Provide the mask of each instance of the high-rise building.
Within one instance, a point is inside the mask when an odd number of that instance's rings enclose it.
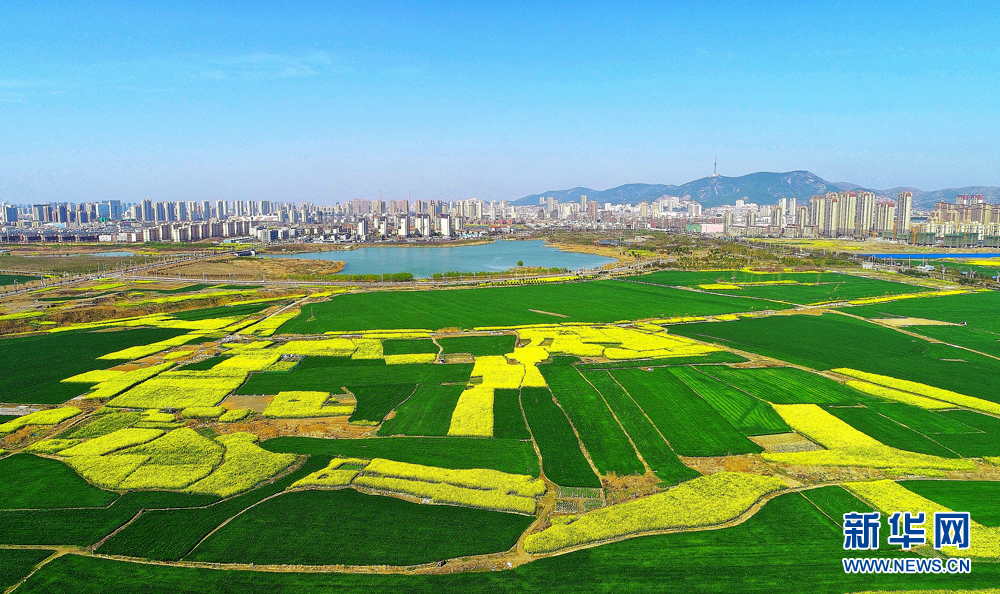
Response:
[[[911,229],[912,209],[912,193],[908,191],[901,191],[897,198],[895,222],[895,235],[898,237],[907,235]],[[981,200],[975,208],[983,203]],[[985,217],[983,217],[982,223],[985,223]]]

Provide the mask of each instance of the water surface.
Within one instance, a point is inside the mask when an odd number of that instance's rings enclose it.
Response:
[[[543,240],[497,241],[487,244],[432,247],[417,246],[409,247],[383,246],[369,246],[353,250],[299,253],[295,254],[271,254],[263,257],[272,257],[345,261],[344,274],[378,274],[408,272],[419,278],[430,277],[434,274],[452,271],[469,272],[501,272],[517,266],[518,261],[529,267],[551,267],[566,268],[572,271],[597,267],[615,262],[614,259],[597,255],[562,251],[554,247],[545,245]]]

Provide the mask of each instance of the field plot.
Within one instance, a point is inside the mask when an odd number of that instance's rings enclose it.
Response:
[[[264,442],[260,445],[269,451],[300,454],[362,458],[384,458],[402,462],[430,465],[444,468],[463,469],[486,468],[510,473],[539,476],[538,458],[530,442],[502,439],[479,439],[436,437],[394,437],[359,439],[323,439],[300,437],[279,437]]]
[[[827,378],[795,368],[738,369],[721,366],[703,369],[704,373],[751,395],[775,404],[820,404],[853,405],[870,399],[861,393]]]
[[[187,495],[193,501],[187,505],[156,505],[147,507],[148,511],[106,541],[97,549],[98,553],[135,556],[155,560],[178,560],[189,552],[207,535],[225,521],[266,498],[279,494],[298,480],[324,467],[330,461],[327,456],[310,457],[302,467],[274,482],[234,497],[220,500],[216,497],[201,495]],[[161,493],[161,495],[179,495],[174,493]]]
[[[114,362],[97,360],[100,356],[126,348],[148,344],[186,334],[185,330],[166,328],[136,328],[98,332],[73,331],[0,339],[0,360],[4,361],[4,380],[0,385],[0,402],[25,403],[60,403],[88,391],[88,386],[83,384],[61,383],[62,379],[89,371],[113,366]],[[59,358],[59,364],[52,364],[54,356]],[[59,356],[70,352],[73,356]]]
[[[40,279],[36,276],[13,275],[5,274],[0,274],[0,286],[12,285],[16,282],[22,284],[31,281],[36,281]]]
[[[934,435],[935,440],[964,456],[1000,456],[1000,419],[971,411],[956,410],[938,413],[949,419],[982,431],[981,433],[943,434]]]
[[[1000,294],[992,291],[956,295],[915,299],[846,308],[844,312],[868,318],[907,317],[921,318],[961,324],[966,323],[969,328],[987,332],[1000,333],[1000,321],[995,313],[1000,310]],[[922,332],[926,327],[915,327],[909,329]]]
[[[642,409],[667,440],[677,454],[685,456],[715,456],[761,452],[762,448],[749,440],[737,430],[707,402],[676,377],[666,368],[658,368],[651,371],[627,369],[611,371],[612,375]]]
[[[616,369],[644,367],[671,367],[701,364],[738,363],[746,362],[747,359],[737,354],[726,351],[716,351],[700,356],[685,356],[645,359],[641,358],[593,363],[581,363],[576,365],[577,369],[584,370]]]
[[[457,382],[465,383],[469,380],[473,366],[468,364],[424,364],[387,366],[383,360],[377,359],[373,360],[330,357],[308,356],[290,372],[263,372],[255,374],[237,390],[236,394],[276,394],[282,391],[296,390],[338,392],[342,386],[377,386],[390,383],[399,384],[437,384]]]
[[[349,489],[333,491],[304,491],[284,494],[269,500],[239,516],[200,545],[186,558],[199,561],[295,564],[404,565],[426,563],[453,557],[503,551],[513,546],[520,535],[532,521],[531,517],[458,507],[423,505],[388,497],[366,495]]]
[[[777,497],[746,522],[727,529],[642,537],[539,560],[508,571],[430,575],[392,575],[229,571],[148,565],[70,555],[54,560],[22,586],[24,593],[71,591],[81,594],[102,594],[124,583],[154,584],[164,592],[208,594],[238,591],[372,590],[397,591],[429,591],[446,593],[545,592],[573,594],[584,591],[611,594],[622,592],[662,592],[665,583],[684,592],[711,593],[731,591],[772,594],[860,592],[871,588],[871,575],[844,574],[841,564],[843,539],[842,528],[797,492]],[[879,575],[879,587],[888,590],[991,588],[1000,580],[1000,564],[981,563],[968,575]],[[887,548],[859,555],[865,557],[895,558],[903,555],[898,548]],[[556,579],[552,576],[572,576],[572,579]],[[705,573],[705,567],[717,568]]]
[[[402,435],[413,436],[446,436],[450,426],[452,413],[461,394],[465,390],[465,385],[445,385],[421,384],[406,401],[395,408],[395,416],[384,421],[378,432],[382,436]]]
[[[29,574],[37,564],[55,552],[47,550],[18,550],[0,549],[0,590],[5,590],[14,585]]]
[[[512,389],[495,389],[494,394],[494,437],[500,439],[530,440],[531,436],[522,413],[520,402],[520,390]]]
[[[980,430],[955,420],[945,414],[930,411],[917,407],[901,403],[889,402],[871,402],[866,404],[867,407],[913,430],[928,436],[935,434],[957,434],[976,433]]]
[[[964,326],[913,326],[905,328],[909,331],[950,344],[964,347],[993,356],[1000,357],[1000,335],[992,332],[983,331]]]
[[[823,272],[801,272],[762,273],[737,270],[717,271],[665,271],[629,278],[633,280],[671,286],[691,286],[706,285],[714,292],[806,304],[831,301],[843,301],[865,297],[905,294],[923,291],[927,289],[908,284],[837,273]]]
[[[539,367],[553,394],[571,420],[595,466],[601,474],[615,473],[619,475],[644,474],[645,469],[628,438],[599,393],[569,364],[570,358],[558,358],[552,363]]]
[[[736,428],[746,436],[782,433],[790,431],[787,425],[767,402],[751,396],[727,384],[714,379],[692,367],[675,367],[669,371],[703,398]]]
[[[562,319],[532,311],[544,305],[544,310],[569,317],[566,322],[611,322],[624,319],[659,318],[687,315],[721,314],[764,309],[782,309],[788,306],[773,302],[703,294],[663,287],[608,280],[581,283],[536,285],[515,287],[343,294],[325,303],[319,303],[278,329],[282,333],[302,334],[387,328],[423,328],[434,329],[454,327],[466,328],[554,323]]]
[[[722,472],[690,480],[667,492],[596,510],[567,522],[559,522],[540,532],[528,536],[525,542],[525,550],[534,554],[550,552],[582,544],[597,542],[649,531],[717,525],[736,518],[764,495],[787,488],[785,483],[777,478],[741,473]]]
[[[944,447],[930,438],[918,432],[903,426],[891,419],[881,415],[877,411],[862,407],[832,407],[825,407],[828,412],[846,422],[853,427],[887,445],[904,450],[949,458],[958,458],[958,454],[949,449]]]
[[[395,408],[413,394],[417,388],[417,384],[398,384],[394,383],[379,385],[346,385],[347,389],[357,398],[357,406],[350,418],[350,422],[358,422],[378,424]]]
[[[521,403],[532,435],[541,453],[545,475],[550,480],[562,486],[598,487],[602,486],[583,454],[578,440],[562,409],[556,404],[548,388],[523,388],[521,392]]]
[[[990,527],[1000,527],[1000,508],[995,504],[1000,498],[1000,482],[992,481],[951,481],[929,480],[914,480],[900,483],[908,490],[953,510],[968,511],[975,522]]]
[[[696,477],[700,474],[683,464],[660,433],[635,402],[610,375],[607,371],[596,370],[583,372],[583,377],[600,392],[632,439],[647,465],[654,471],[661,481],[670,484]]]
[[[0,476],[5,477],[0,483],[0,509],[39,509],[69,507],[105,507],[118,498],[118,494],[100,489],[89,484],[64,463],[27,454],[18,454],[0,460]]]
[[[744,349],[816,369],[849,368],[917,382],[1000,403],[1000,361],[946,345],[929,343],[894,330],[833,313],[819,316],[792,315],[740,320],[736,322],[676,325],[671,328],[673,333]],[[940,298],[928,298],[933,302]]]
[[[430,339],[389,339],[382,341],[383,352],[385,356],[412,354],[429,353],[437,354],[440,348]]]
[[[121,495],[107,507],[1,511],[0,522],[5,528],[0,533],[0,544],[33,545],[48,545],[53,544],[87,546],[93,545],[131,519],[142,509],[177,508],[202,505],[212,502],[216,498],[173,492],[137,491]]]
[[[466,353],[476,356],[502,355],[513,352],[517,342],[517,337],[511,334],[494,336],[467,336],[438,338],[437,342],[441,345],[443,353]]]

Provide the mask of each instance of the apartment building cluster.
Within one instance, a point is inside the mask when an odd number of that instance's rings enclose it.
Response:
[[[977,245],[981,240],[986,247],[1000,247],[1000,205],[988,204],[982,194],[961,194],[956,196],[955,202],[937,202],[927,221],[920,226],[923,233],[941,238],[947,246],[965,247]]]
[[[863,239],[871,237],[906,238],[913,228],[913,198],[911,192],[905,191],[899,193],[896,201],[877,196],[873,191],[841,191],[812,196],[806,204],[800,204],[796,198],[780,198],[775,205],[761,207],[738,199],[735,206],[727,206],[711,209],[710,213],[721,216],[724,232],[730,235],[809,237],[846,237]]]

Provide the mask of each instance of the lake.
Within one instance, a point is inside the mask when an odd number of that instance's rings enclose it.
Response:
[[[352,250],[267,255],[262,257],[275,257],[304,259],[337,260],[345,262],[344,274],[378,274],[408,272],[419,278],[430,277],[434,274],[452,271],[467,272],[501,272],[517,266],[517,261],[522,261],[524,266],[566,268],[573,271],[585,268],[596,268],[616,261],[611,258],[590,254],[562,251],[554,247],[545,245],[543,240],[497,241],[488,244],[440,247],[418,247],[370,246]]]

